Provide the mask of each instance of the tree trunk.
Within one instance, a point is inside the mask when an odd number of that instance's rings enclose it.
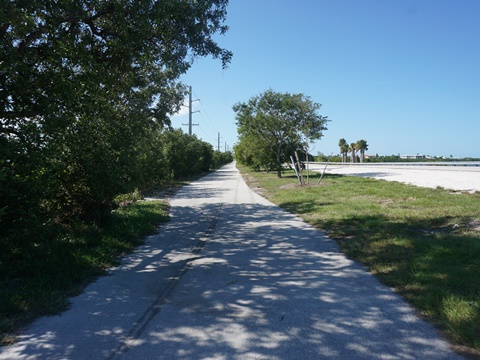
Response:
[[[277,171],[277,177],[280,178],[282,177],[282,171],[281,173],[282,168],[281,159],[281,148],[277,148],[277,152],[276,157],[278,166]]]

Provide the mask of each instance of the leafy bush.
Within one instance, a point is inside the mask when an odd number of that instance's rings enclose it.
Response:
[[[213,153],[212,166],[215,169],[220,168],[220,167],[233,161],[234,160],[233,155],[231,152],[224,152],[216,151]]]
[[[2,44],[0,48],[2,89],[0,93],[0,232],[1,258],[23,253],[47,238],[59,227],[80,221],[101,223],[106,220],[115,204],[115,196],[150,187],[172,176],[185,176],[207,170],[211,165],[211,149],[203,143],[184,144],[175,150],[180,162],[171,167],[161,130],[170,126],[169,114],[179,111],[187,89],[179,80],[196,58],[210,55],[220,60],[225,68],[231,58],[231,52],[218,46],[213,36],[226,31],[225,21],[227,1],[183,1],[181,12],[176,2],[149,2],[133,0],[118,6],[111,2],[102,2],[92,8],[85,0],[73,2],[5,2],[0,13]]]
[[[209,171],[213,167],[213,149],[212,145],[200,140],[194,135],[185,134],[180,128],[176,130],[164,131],[163,136],[163,144],[165,148],[165,153],[168,159],[169,167],[172,177],[176,179],[186,178],[193,175],[197,175]]]

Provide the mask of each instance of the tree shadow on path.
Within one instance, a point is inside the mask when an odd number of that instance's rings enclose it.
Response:
[[[5,353],[0,353],[0,359],[49,359],[105,358],[110,359],[270,359],[457,359],[432,326],[418,319],[412,309],[390,289],[382,285],[361,266],[345,258],[334,241],[297,218],[266,201],[257,202],[256,195],[251,195],[252,201],[237,201],[238,194],[219,186],[203,189],[198,184],[186,190],[191,194],[178,194],[179,203],[172,209],[172,221],[164,226],[161,233],[152,237],[107,278],[102,278],[75,299],[71,310],[62,315],[38,322],[23,335],[19,344]],[[235,171],[205,180],[214,181],[238,181]],[[189,196],[206,199],[199,205],[188,205]]]

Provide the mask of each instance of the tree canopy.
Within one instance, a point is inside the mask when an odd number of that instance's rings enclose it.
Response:
[[[326,123],[330,120],[318,113],[321,104],[313,102],[308,96],[301,94],[279,93],[270,89],[250,99],[246,102],[234,104],[233,109],[236,113],[237,128],[239,136],[239,142],[235,148],[236,159],[241,163],[258,168],[263,167],[269,170],[275,169],[281,178],[282,163],[289,161],[289,157],[297,148],[306,149],[309,140],[319,140],[326,129]]]
[[[224,67],[229,63],[232,53],[218,46],[212,38],[215,33],[223,33],[228,29],[224,24],[227,0],[181,1],[141,1],[119,0],[102,2],[83,0],[62,0],[55,1],[17,2],[3,1],[0,17],[1,58],[0,77],[0,116],[2,133],[15,134],[28,124],[35,124],[45,137],[49,131],[83,112],[92,112],[94,108],[107,105],[114,106],[116,111],[129,106],[131,111],[141,112],[161,122],[167,122],[166,114],[177,109],[183,97],[182,88],[175,83],[176,79],[189,68],[195,57],[210,55],[221,59]]]
[[[368,144],[366,140],[362,139],[357,141],[356,146],[357,150],[360,151],[360,162],[363,163],[365,159],[365,151],[368,150]]]
[[[170,125],[169,114],[175,113],[182,104],[186,88],[179,80],[197,57],[210,56],[220,60],[226,68],[233,54],[218,45],[214,37],[227,31],[225,23],[228,0],[147,0],[110,0],[106,1],[72,0],[5,1],[0,6],[0,196],[0,229],[26,229],[20,237],[29,239],[27,232],[39,234],[34,226],[42,227],[49,222],[78,217],[95,219],[110,211],[115,195],[150,186],[154,181],[170,176],[164,132]],[[208,147],[203,146],[206,158],[210,156]],[[204,169],[206,164],[197,167]]]

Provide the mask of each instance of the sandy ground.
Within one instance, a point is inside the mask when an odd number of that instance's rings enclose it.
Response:
[[[396,181],[423,187],[435,188],[440,187],[457,191],[473,192],[480,191],[480,166],[430,166],[374,165],[335,165],[329,164],[326,169],[326,173],[368,177],[390,181]],[[315,164],[311,164],[310,170],[323,172],[325,165]]]

